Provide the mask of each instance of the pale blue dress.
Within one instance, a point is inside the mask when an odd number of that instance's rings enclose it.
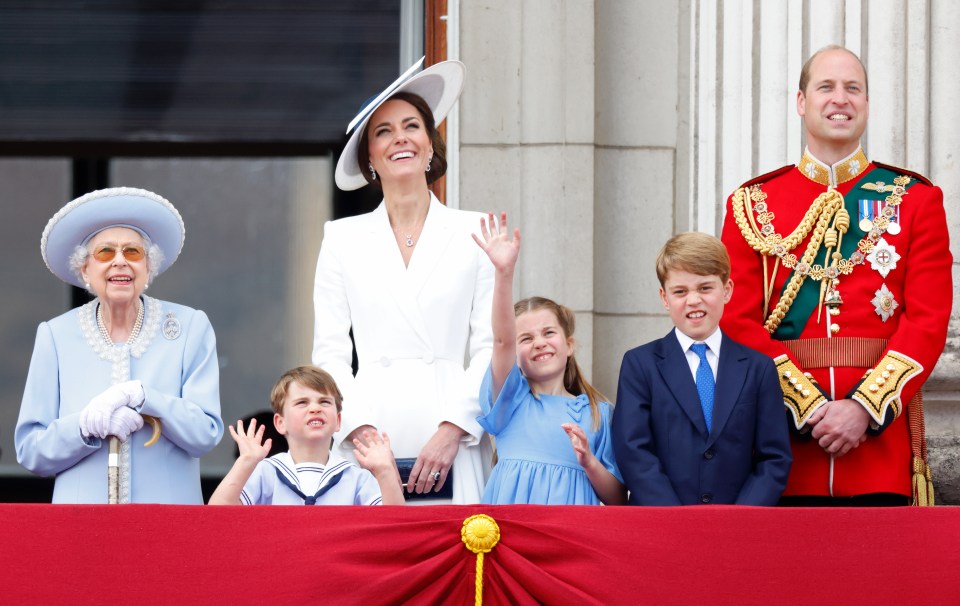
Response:
[[[540,395],[538,400],[531,392],[527,381],[515,364],[507,377],[496,402],[492,402],[492,374],[488,368],[481,387],[480,400],[483,415],[477,418],[481,426],[496,439],[498,461],[486,485],[481,502],[487,504],[518,504],[599,505],[600,501],[583,469],[578,462],[569,438],[560,425],[575,422],[584,430],[594,455],[622,483],[622,477],[615,463],[610,433],[612,404],[600,401],[601,425],[599,431],[594,431],[589,401],[585,394],[572,398],[562,396]]]
[[[82,437],[79,427],[79,414],[92,398],[114,384],[131,379],[142,381],[146,400],[136,411],[159,418],[163,427],[159,442],[148,448],[143,447],[153,431],[146,425],[121,444],[119,502],[137,503],[202,504],[199,459],[219,443],[224,429],[220,414],[219,371],[214,331],[204,312],[143,295],[145,313],[141,332],[129,343],[108,345],[100,335],[96,322],[97,299],[39,325],[14,438],[18,462],[29,471],[42,476],[56,476],[52,503],[107,503],[108,441]]]

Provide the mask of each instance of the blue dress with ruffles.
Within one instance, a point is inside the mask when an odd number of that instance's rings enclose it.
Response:
[[[549,395],[534,396],[526,379],[515,364],[508,375],[496,402],[492,402],[492,374],[489,367],[481,385],[480,402],[483,414],[477,418],[480,425],[496,439],[498,461],[486,485],[482,499],[483,504],[519,504],[598,505],[600,501],[583,469],[578,462],[569,438],[561,426],[565,423],[576,423],[584,430],[594,455],[622,483],[622,477],[615,463],[610,431],[612,404],[600,401],[601,427],[594,432],[589,400],[585,394],[573,398]]]

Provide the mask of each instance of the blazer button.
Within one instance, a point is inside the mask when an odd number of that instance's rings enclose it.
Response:
[[[380,360],[380,364],[385,367],[386,367],[390,366],[391,362],[390,358],[386,357],[388,356],[382,356]]]
[[[433,352],[428,352],[422,357],[423,361],[427,364],[432,364],[434,361],[434,357],[432,353]]]
[[[707,450],[703,455],[705,459],[709,460],[713,458],[715,454],[713,450]]]
[[[701,495],[701,499],[700,499],[702,503],[707,504],[711,502],[712,500],[712,494],[710,493],[705,493]]]

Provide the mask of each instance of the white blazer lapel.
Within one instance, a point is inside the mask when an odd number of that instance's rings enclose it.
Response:
[[[375,275],[379,277],[385,289],[394,300],[401,314],[426,345],[430,346],[430,338],[420,309],[417,303],[417,294],[421,285],[413,286],[411,269],[414,265],[414,259],[411,259],[410,267],[405,267],[383,202],[372,215],[371,228],[371,243],[376,243],[370,249],[376,264]],[[433,209],[431,208],[422,233],[426,232]],[[413,254],[416,258],[422,242],[422,238]]]
[[[452,223],[451,210],[444,206],[431,192],[431,205],[422,232],[407,269],[408,284],[411,294],[415,297],[420,293],[443,256],[445,251],[456,232]]]

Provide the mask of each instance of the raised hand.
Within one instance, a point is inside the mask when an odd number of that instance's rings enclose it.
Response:
[[[387,505],[401,505],[405,504],[402,488],[401,480],[386,432],[380,433],[372,429],[362,431],[361,436],[353,439],[356,458],[361,467],[371,472],[376,479],[381,490],[382,504]]]
[[[236,430],[232,425],[228,426],[231,436],[238,445],[239,453],[239,458],[257,462],[261,461],[266,458],[270,451],[272,444],[272,439],[269,438],[263,441],[263,437],[266,425],[261,425],[258,429],[256,419],[251,419],[250,423],[245,431],[242,420],[237,420]]]
[[[561,425],[570,440],[578,462],[584,469],[588,468],[596,459],[589,445],[589,443],[584,431],[580,426],[572,423],[566,423]]]
[[[357,461],[361,467],[377,475],[378,471],[387,470],[395,467],[395,461],[391,448],[389,438],[385,432],[381,433],[374,431],[363,430],[360,438],[352,439],[355,447],[355,454]]]
[[[478,238],[476,234],[472,234],[473,239],[485,252],[496,269],[502,271],[508,270],[512,271],[517,261],[520,249],[521,238],[519,229],[514,227],[512,238],[507,225],[507,212],[501,212],[499,223],[492,212],[486,218],[481,218],[481,232],[483,239]]]

